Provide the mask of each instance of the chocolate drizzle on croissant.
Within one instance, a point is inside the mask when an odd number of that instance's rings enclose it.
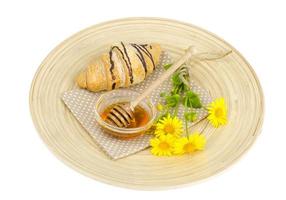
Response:
[[[145,72],[147,72],[146,68],[146,64],[143,54],[141,52],[145,53],[150,59],[153,65],[153,71],[155,68],[155,64],[151,53],[147,50],[146,46],[149,46],[146,44],[141,45],[135,44],[130,44],[138,51],[139,55],[137,54],[138,57],[141,61],[145,69]],[[152,50],[151,46],[150,47]]]
[[[112,79],[113,77],[113,73],[114,63],[112,59],[112,52],[115,48],[116,49],[121,53],[122,57],[122,58],[124,61],[128,69],[129,79],[130,77],[130,81],[131,85],[133,82],[133,78],[132,69],[129,57],[127,51],[126,53],[126,49],[123,43],[121,41],[121,45],[124,50],[124,54],[123,51],[117,46],[112,46],[110,52],[109,51],[110,65],[111,63],[110,71],[112,75]],[[116,83],[113,83],[112,85],[112,89],[114,89],[116,87]],[[115,79],[114,77],[113,82]]]
[[[93,59],[86,69],[78,75],[77,80],[79,87],[87,89],[91,91],[110,90],[115,89],[121,87],[127,87],[131,85],[139,83],[144,80],[146,76],[152,73],[158,63],[161,52],[161,48],[159,44],[137,44],[133,43],[127,44],[121,42],[112,46],[107,54],[103,54],[97,58]]]
[[[147,73],[147,66],[143,55],[139,47],[135,44],[130,44],[137,50],[138,54],[136,52],[137,57],[139,58],[141,62],[145,72],[145,77]]]
[[[126,48],[124,44],[123,43],[122,41],[121,44],[124,50],[124,53],[128,60],[128,63],[124,57],[123,57],[125,61],[126,65],[128,68],[128,73],[130,78],[130,82],[132,85],[133,81],[132,67],[131,64],[130,59],[126,50]]]

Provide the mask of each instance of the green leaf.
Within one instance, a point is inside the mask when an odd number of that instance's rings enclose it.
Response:
[[[185,106],[192,108],[201,108],[202,106],[199,96],[195,93],[189,90],[190,91],[186,92],[186,94],[183,100]]]
[[[173,95],[165,96],[165,101],[166,99],[167,106],[174,107],[176,107],[179,102],[180,98],[180,95],[176,94]]]
[[[165,97],[166,96],[166,92],[162,92],[161,94],[160,92],[160,97]]]
[[[172,77],[172,83],[174,87],[179,86],[183,83],[181,80],[178,72],[175,72]]]
[[[185,120],[192,122],[196,121],[197,117],[197,114],[194,112],[185,112],[184,114]]]
[[[169,69],[172,65],[171,62],[170,64],[166,64],[163,66],[165,70]]]
[[[189,87],[187,85],[183,84],[185,83],[181,80],[179,72],[175,72],[172,77],[172,82],[173,88],[171,92],[173,93],[171,94],[179,94],[188,90]]]

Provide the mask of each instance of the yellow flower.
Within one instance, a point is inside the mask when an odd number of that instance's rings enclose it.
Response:
[[[204,136],[197,132],[196,132],[191,135],[187,137],[184,137],[177,139],[174,145],[174,154],[178,154],[191,153],[199,150],[203,150],[205,148],[206,140],[205,136]]]
[[[208,114],[208,119],[210,122],[214,127],[218,127],[221,125],[225,125],[227,122],[227,109],[224,98],[219,98],[214,101],[208,106],[208,110],[209,116]]]
[[[169,134],[167,135],[162,135],[159,137],[152,138],[150,141],[151,148],[151,152],[153,155],[160,156],[168,156],[172,155],[173,149],[173,147],[175,140],[174,136],[173,136]]]
[[[164,106],[162,104],[158,103],[156,107],[158,111],[162,111],[164,108]]]
[[[173,118],[169,115],[165,117],[164,118],[159,120],[159,121],[156,125],[155,135],[158,136],[169,134],[174,136],[175,137],[179,137],[182,133],[183,129],[182,125],[182,121],[176,117],[173,117]]]

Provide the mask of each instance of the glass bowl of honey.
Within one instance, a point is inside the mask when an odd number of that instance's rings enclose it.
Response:
[[[116,137],[123,139],[127,139],[136,137],[144,133],[151,128],[153,124],[156,117],[157,112],[155,107],[150,98],[146,98],[141,101],[134,109],[134,119],[127,128],[122,127],[118,127],[114,125],[107,123],[106,120],[108,114],[110,110],[115,104],[132,102],[130,101],[134,100],[140,93],[130,90],[122,89],[116,89],[118,90],[113,90],[105,93],[100,96],[96,103],[95,108],[95,116],[96,120],[103,129],[108,133]]]

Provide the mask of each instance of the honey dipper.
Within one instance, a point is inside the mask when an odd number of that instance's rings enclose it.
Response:
[[[190,46],[186,51],[184,55],[173,64],[172,65],[168,70],[164,72],[162,76],[152,83],[152,85],[148,88],[140,95],[137,98],[130,102],[126,103],[118,103],[116,104],[112,107],[107,115],[106,122],[113,125],[123,128],[127,128],[130,124],[131,121],[134,120],[134,108],[147,96],[165,80],[171,75],[183,64],[191,58],[191,57],[194,53],[194,47]]]

